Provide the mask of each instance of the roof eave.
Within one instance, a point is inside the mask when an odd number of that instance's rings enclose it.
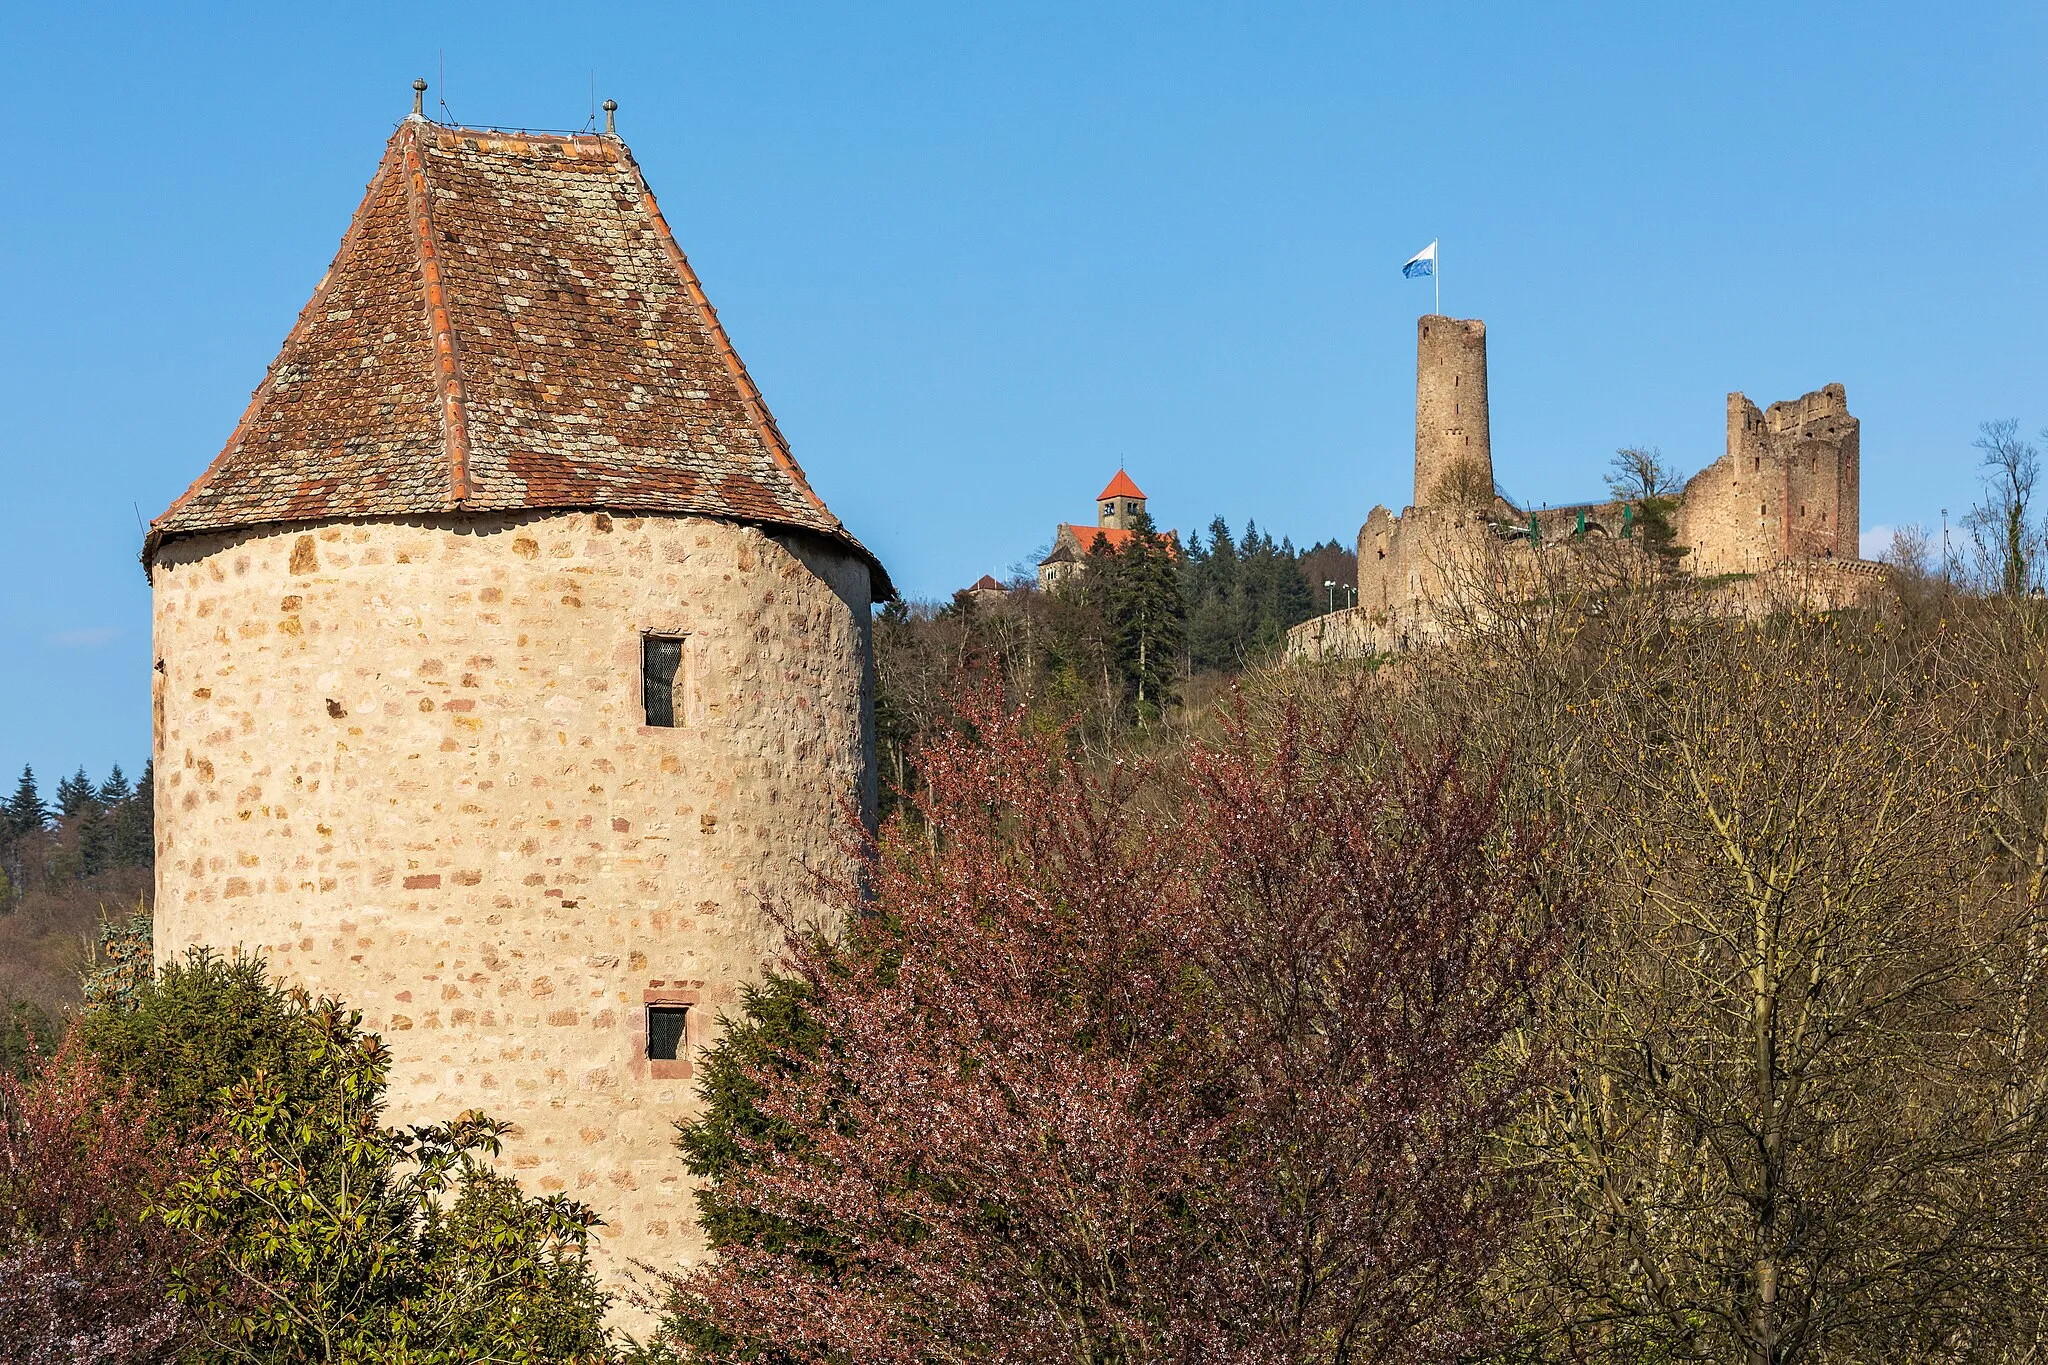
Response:
[[[843,528],[830,530],[799,523],[753,518],[739,518],[699,512],[680,512],[669,509],[640,509],[614,504],[582,504],[557,506],[503,509],[499,515],[604,512],[617,516],[673,516],[756,526],[765,530],[803,533],[840,546],[861,560],[870,572],[870,597],[876,604],[896,600],[899,594],[888,571],[876,554]],[[171,529],[154,522],[145,533],[139,557],[146,578],[153,580],[154,559],[164,546],[179,539],[211,533],[228,534],[315,525],[336,520],[365,521],[417,520],[418,512],[372,517],[286,519],[221,526],[203,526]],[[491,515],[460,508],[450,508],[435,515],[458,516]]]

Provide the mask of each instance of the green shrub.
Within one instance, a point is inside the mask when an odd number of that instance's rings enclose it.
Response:
[[[85,1010],[74,1028],[113,1080],[129,1079],[156,1097],[160,1121],[184,1133],[197,1132],[217,1111],[217,1095],[260,1071],[291,1091],[302,1108],[315,1097],[307,1062],[318,1043],[319,1028],[308,1018],[312,1007],[304,993],[288,991],[270,982],[261,958],[221,958],[200,948],[120,991],[109,992]]]
[[[171,1287],[210,1360],[404,1362],[408,1363],[610,1361],[603,1321],[607,1301],[589,1267],[586,1238],[596,1220],[583,1206],[560,1196],[532,1198],[490,1168],[506,1127],[474,1110],[447,1122],[396,1128],[382,1124],[390,1059],[379,1038],[362,1030],[360,1013],[270,981],[260,958],[223,959],[201,950],[133,980],[97,997],[74,1034],[112,1081],[156,1096],[160,1124],[193,1152],[149,1212],[195,1249],[173,1274]]]

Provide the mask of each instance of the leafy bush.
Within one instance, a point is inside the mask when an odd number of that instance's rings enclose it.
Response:
[[[321,1082],[308,1064],[322,1037],[305,993],[285,990],[270,981],[261,958],[222,958],[202,949],[149,973],[145,956],[140,980],[107,992],[98,1005],[85,1011],[73,1028],[110,1077],[130,1081],[155,1099],[156,1122],[182,1134],[196,1134],[217,1115],[220,1093],[259,1073],[290,1089],[295,1105],[307,1109],[319,1096]]]
[[[219,1348],[258,1358],[548,1361],[602,1356],[604,1301],[584,1260],[586,1233],[595,1220],[580,1206],[559,1197],[532,1200],[477,1159],[497,1153],[505,1127],[472,1110],[450,1122],[393,1129],[380,1124],[389,1057],[378,1039],[359,1030],[360,1015],[326,999],[311,1005],[294,996],[289,1014],[300,1053],[291,1085],[260,1069],[220,1095],[222,1131],[163,1199],[163,1217],[205,1249],[177,1275],[176,1292]]]
[[[26,1077],[34,1073],[42,1058],[56,1047],[61,1032],[59,1023],[33,1001],[18,999],[0,1000],[0,1070],[13,1077]]]
[[[72,1047],[90,1059],[96,1081],[75,1096],[84,1123],[123,1122],[138,1140],[177,1144],[182,1160],[152,1183],[113,1183],[143,1199],[150,1223],[181,1249],[163,1284],[201,1358],[250,1361],[519,1362],[608,1360],[604,1297],[587,1263],[587,1236],[596,1220],[582,1206],[561,1197],[533,1198],[490,1169],[506,1127],[473,1110],[445,1123],[395,1128],[382,1124],[390,1056],[354,1010],[271,982],[261,960],[195,953],[99,998],[74,1029]],[[18,1191],[6,1207],[24,1208]]]

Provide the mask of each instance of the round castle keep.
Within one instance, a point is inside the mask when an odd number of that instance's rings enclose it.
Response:
[[[1493,479],[1487,389],[1486,331],[1484,321],[1425,315],[1418,320],[1417,400],[1414,506],[1475,506],[1492,502]]]
[[[803,917],[821,912],[814,874],[841,871],[848,812],[874,810],[869,604],[892,591],[880,566],[810,491],[624,145],[613,136],[517,137],[444,127],[413,117],[394,136],[336,258],[218,460],[150,529],[144,555],[154,588],[159,956],[197,945],[262,952],[279,976],[355,1004],[393,1052],[391,1121],[418,1121],[478,1106],[517,1125],[502,1159],[528,1189],[582,1198],[600,1214],[599,1265],[614,1282],[634,1259],[672,1265],[702,1251],[671,1124],[694,1111],[689,1057],[780,941],[764,902]]]

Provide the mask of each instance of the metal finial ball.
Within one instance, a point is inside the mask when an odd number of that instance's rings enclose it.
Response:
[[[616,111],[618,107],[617,101],[608,99],[603,102],[601,106],[604,111],[608,113],[612,113]]]
[[[428,83],[422,78],[416,78],[411,87],[415,92],[422,94],[429,88]]]

